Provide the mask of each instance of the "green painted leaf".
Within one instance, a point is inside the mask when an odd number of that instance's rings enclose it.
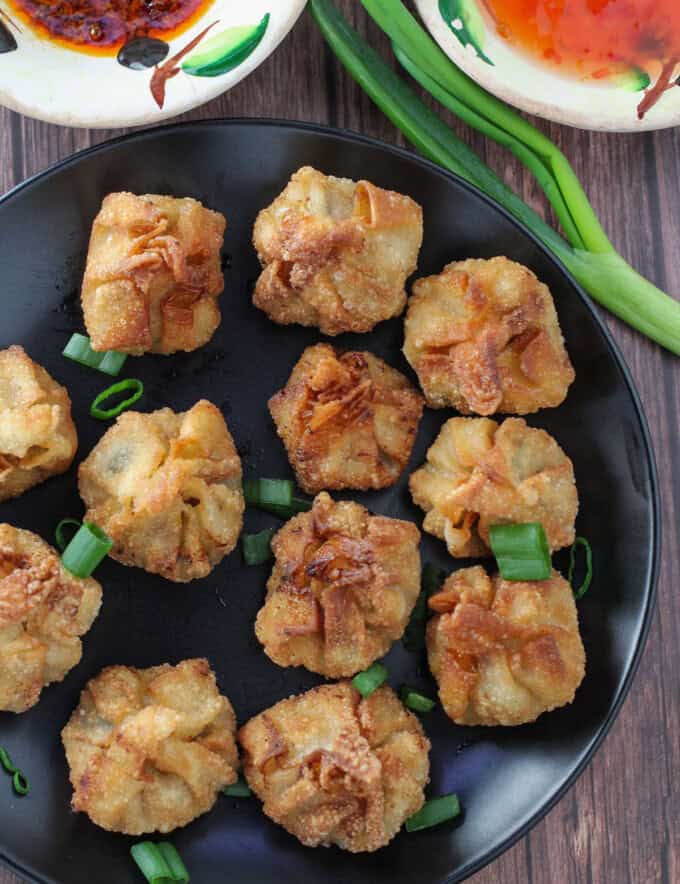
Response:
[[[267,13],[257,25],[236,26],[225,30],[204,41],[198,50],[190,55],[180,66],[185,73],[195,76],[211,77],[223,74],[237,67],[254,51],[261,41],[267,29],[271,14]]]
[[[483,51],[486,33],[483,19],[477,4],[477,0],[439,0],[439,10],[442,17],[454,35],[459,41],[463,47],[470,45],[474,48],[479,58],[490,65],[494,64],[491,60]]]
[[[624,71],[607,78],[607,82],[629,91],[634,92],[638,92],[643,91],[649,87],[651,83],[650,76],[641,68],[634,66]]]

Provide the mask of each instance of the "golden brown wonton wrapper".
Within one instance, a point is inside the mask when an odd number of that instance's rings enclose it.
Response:
[[[364,700],[348,681],[325,685],[282,701],[250,720],[239,732],[245,773],[250,786],[263,802],[264,813],[309,847],[334,844],[353,853],[377,850],[391,840],[408,817],[419,810],[425,801],[423,791],[429,777],[429,743],[417,718],[404,707],[390,688],[383,685]]]
[[[552,297],[548,288],[527,268],[504,257],[473,259],[448,264],[440,274],[417,280],[414,284],[405,322],[404,354],[417,373],[429,406],[436,408],[451,406],[464,414],[490,415],[497,412],[523,414],[558,405],[564,400],[575,375],[565,348]]]
[[[207,575],[235,546],[241,529],[244,504],[241,482],[241,463],[222,413],[210,402],[202,399],[187,412],[178,414],[166,408],[147,414],[128,411],[120,416],[81,465],[79,472],[80,493],[87,507],[86,519],[95,523],[110,536],[114,544],[111,556],[125,565],[134,565],[177,582],[185,582]]]
[[[226,222],[224,216],[206,208],[194,199],[155,195],[139,196],[124,192],[107,195],[93,224],[82,291],[82,303],[86,327],[93,349],[98,351],[115,350],[135,355],[150,352],[166,354],[197,349],[209,341],[221,320],[217,299],[224,287],[220,256]]]
[[[154,832],[170,832],[212,809],[220,790],[236,781],[239,762],[235,740],[236,720],[229,700],[219,693],[213,673],[206,659],[189,659],[174,666],[166,664],[146,669],[110,665],[88,682],[80,697],[80,702],[61,733],[74,790],[72,801],[73,810],[85,812],[95,824],[107,830],[133,835]]]
[[[0,502],[15,497],[52,476],[65,472],[71,464],[77,449],[77,432],[71,416],[71,403],[67,390],[51,378],[45,369],[32,360],[20,346],[14,345],[0,352]]]
[[[505,523],[542,522],[550,549],[555,550],[573,544],[578,501],[572,462],[547,432],[529,426],[521,418],[508,418],[499,425],[489,418],[452,418],[444,424],[437,438],[428,451],[426,463],[411,475],[409,485],[415,503],[425,511],[424,530],[446,541],[449,552],[453,557],[490,556],[489,525]]]
[[[430,667],[439,687],[439,695],[446,712],[454,722],[464,725],[518,725],[534,721],[542,713],[572,702],[585,673],[585,653],[579,631],[577,611],[570,584],[556,571],[545,581],[523,582],[503,580],[498,574],[491,579],[480,566],[457,571],[448,578],[441,590],[430,598],[429,605],[436,614],[427,625],[427,645]]]
[[[415,270],[423,232],[421,207],[407,196],[381,189],[367,181],[358,182],[326,175],[310,167],[303,167],[294,174],[285,189],[270,206],[260,212],[256,221],[253,241],[264,269],[257,283],[253,300],[274,322],[318,327],[324,334],[335,335],[348,331],[368,332],[379,322],[400,314],[406,305],[405,280]]]
[[[311,512],[295,516],[273,538],[272,547],[276,560],[267,588],[266,600],[256,619],[256,634],[270,659],[282,666],[302,666],[332,678],[354,675],[385,654],[393,642],[403,634],[420,589],[419,531],[412,523],[381,516],[373,516],[361,505],[350,501],[334,502],[325,491],[316,497]]]
[[[70,670],[79,663],[82,653],[81,636],[89,630],[100,609],[102,593],[100,584],[92,578],[81,579],[73,575],[62,566],[59,554],[39,537],[31,532],[0,523],[0,711],[24,712],[38,702],[43,687],[53,682],[61,681]]]
[[[312,494],[324,489],[378,489],[394,484],[407,464],[415,439],[424,404],[422,398],[405,377],[380,359],[367,352],[340,352],[325,343],[306,348],[295,367],[285,387],[270,399],[269,408],[301,488]]]

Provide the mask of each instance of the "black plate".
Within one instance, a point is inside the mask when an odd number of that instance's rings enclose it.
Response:
[[[105,193],[122,190],[194,196],[228,216],[222,324],[210,345],[192,354],[130,360],[124,374],[139,376],[146,385],[143,411],[167,405],[182,411],[203,395],[222,407],[242,456],[246,475],[285,476],[290,470],[266,409],[266,399],[283,384],[303,348],[321,338],[315,330],[275,326],[251,305],[250,294],[259,266],[250,242],[255,214],[281,190],[291,173],[303,164],[408,193],[424,206],[425,235],[419,271],[431,274],[453,259],[504,254],[531,267],[552,289],[577,378],[564,405],[529,419],[552,432],[574,461],[581,502],[577,531],[591,539],[594,554],[595,584],[579,606],[588,662],[586,678],[573,705],[517,729],[456,728],[438,709],[424,719],[433,746],[430,796],[456,790],[466,811],[461,822],[415,835],[401,834],[388,847],[373,855],[353,856],[335,849],[307,849],[263,816],[258,801],[220,798],[215,810],[172,836],[197,884],[233,881],[242,884],[348,884],[430,884],[459,881],[505,849],[545,813],[583,769],[612,723],[629,686],[642,649],[652,609],[659,552],[658,495],[652,451],[642,410],[623,361],[592,307],[565,272],[526,231],[467,185],[404,151],[356,136],[305,125],[241,120],[174,126],[135,134],[79,154],[14,190],[0,203],[1,347],[18,342],[71,391],[80,438],[79,458],[87,454],[105,429],[86,411],[95,394],[107,384],[105,376],[70,363],[59,354],[72,331],[82,329],[78,296],[90,225]],[[106,589],[102,613],[85,639],[83,662],[60,684],[46,689],[38,706],[23,715],[0,714],[0,741],[31,778],[31,796],[19,800],[0,776],[0,850],[6,863],[37,881],[76,884],[140,884],[128,852],[133,839],[106,833],[69,809],[70,789],[59,734],[88,678],[110,663],[143,667],[198,655],[207,655],[241,722],[278,700],[321,681],[305,671],[278,668],[265,657],[253,635],[253,620],[262,600],[267,568],[246,568],[236,551],[205,580],[182,587],[107,560],[96,574]],[[0,508],[0,518],[52,539],[59,518],[81,514],[74,468]],[[342,336],[340,346],[370,349],[404,371],[401,320],[394,320],[363,336]],[[377,512],[421,522],[421,512],[410,502],[405,478],[392,490],[355,496]],[[396,644],[387,659],[395,687],[405,680],[434,693],[425,663]],[[418,465],[449,411],[426,412],[410,465]],[[424,535],[422,558],[452,568],[443,543]],[[272,516],[248,512],[245,526],[251,530],[276,523]]]

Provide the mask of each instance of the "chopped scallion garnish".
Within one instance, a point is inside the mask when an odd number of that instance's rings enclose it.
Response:
[[[402,642],[407,650],[416,653],[422,651],[425,645],[425,627],[428,615],[428,609],[427,604],[429,597],[439,590],[446,577],[446,571],[430,563],[426,563],[422,569],[421,590],[402,638]]]
[[[578,600],[583,597],[588,590],[592,580],[593,571],[592,564],[592,550],[588,540],[582,537],[576,537],[575,541],[570,550],[570,561],[568,573],[568,580],[572,587],[575,599]],[[586,563],[586,573],[580,587],[576,590],[573,585],[573,578],[576,564],[575,560],[577,548],[579,545],[584,547]]]
[[[272,513],[286,520],[301,512],[309,511],[313,502],[294,496],[294,486],[292,480],[259,478],[244,480],[243,485],[244,495],[246,504]]]
[[[239,775],[238,780],[235,782],[223,788],[223,793],[230,797],[250,797],[253,793],[242,775]]]
[[[246,565],[258,565],[269,561],[274,557],[271,548],[271,541],[276,531],[273,529],[267,529],[255,534],[244,534],[241,539],[242,551]]]
[[[427,801],[420,810],[406,820],[405,827],[408,832],[415,832],[432,827],[453,819],[460,814],[460,803],[456,794],[450,794]]]
[[[16,794],[20,796],[25,796],[29,791],[29,783],[22,771],[15,766],[6,750],[0,746],[0,764],[6,773],[12,777],[13,788]]]
[[[87,367],[92,368],[114,377],[118,375],[127,357],[127,354],[112,351],[96,352],[91,349],[90,339],[86,336],[76,333],[71,338],[62,352],[65,357]]]
[[[134,845],[129,852],[142,873],[150,884],[169,884],[169,882],[178,882],[178,884],[188,884],[190,879],[188,872],[175,848],[168,842],[162,842],[158,844],[149,841],[145,841]]]
[[[65,518],[60,521],[55,530],[55,537],[57,545],[60,551],[64,552],[67,547],[69,542],[64,535],[68,525],[75,528],[74,536],[81,527],[81,522],[72,518]]]
[[[188,884],[190,877],[188,871],[175,847],[169,842],[158,842],[157,847],[168,867],[173,881],[179,884]]]
[[[369,696],[388,679],[388,671],[384,665],[376,662],[364,671],[357,674],[352,680],[352,684],[361,695],[365,698]]]
[[[435,701],[409,687],[404,685],[400,691],[400,696],[404,705],[416,712],[429,712],[436,706]]]
[[[501,576],[506,580],[517,581],[537,581],[549,579],[551,572],[551,556],[542,523],[526,523],[524,524],[506,524],[490,526],[489,532],[491,549],[496,559]]]
[[[66,569],[79,578],[89,578],[99,564],[111,550],[113,543],[106,533],[92,523],[86,521],[80,528],[62,554],[62,563]]]
[[[144,392],[144,385],[139,379],[126,379],[111,386],[99,394],[95,399],[90,408],[90,413],[92,417],[101,420],[108,420],[116,417],[140,399]],[[106,400],[114,396],[128,390],[133,390],[133,394],[110,409],[100,409],[99,406]]]

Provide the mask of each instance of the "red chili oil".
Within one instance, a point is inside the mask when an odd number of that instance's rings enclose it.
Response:
[[[19,17],[47,38],[73,49],[93,54],[113,55],[124,43],[133,38],[147,36],[168,39],[185,30],[201,16],[213,0],[55,0],[10,0]]]

